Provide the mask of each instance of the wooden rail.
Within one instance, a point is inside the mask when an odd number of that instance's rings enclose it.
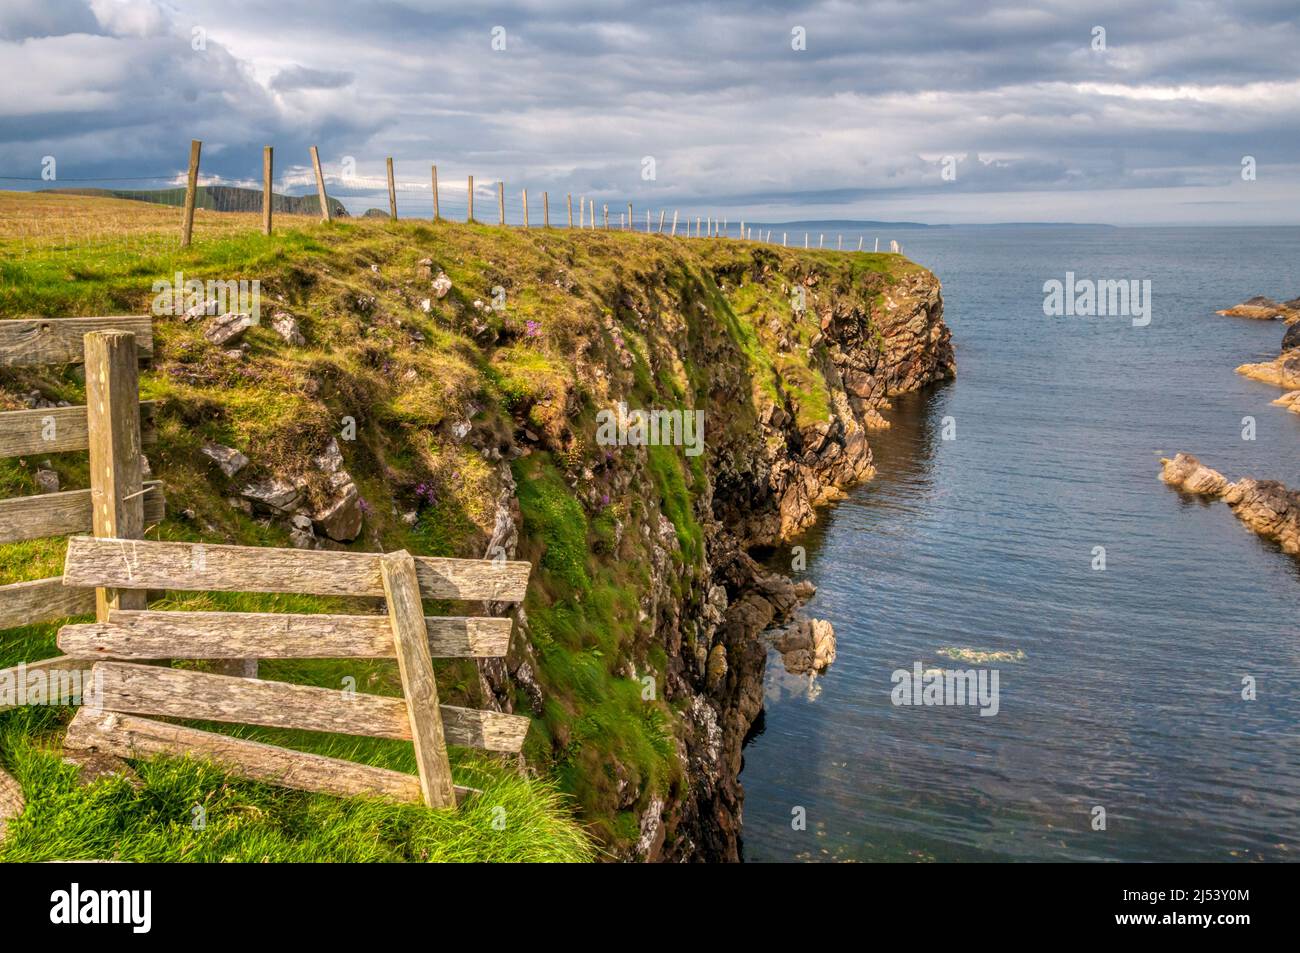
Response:
[[[381,554],[264,548],[213,544],[71,537],[69,543],[64,579],[67,585],[102,585],[126,589],[168,589],[381,597],[385,595],[380,569]],[[520,602],[524,596],[531,567],[527,562],[455,559],[435,557],[413,557],[423,598],[502,602]]]
[[[88,533],[93,530],[91,490],[66,491],[0,500],[0,544],[79,533]],[[143,515],[145,523],[156,523],[164,517],[165,506],[161,481],[149,481],[144,484]]]
[[[407,715],[407,702],[400,698],[281,682],[213,674],[125,662],[95,662],[92,671],[97,688],[102,683],[102,707],[111,711],[395,739],[411,741],[413,734]],[[527,717],[448,706],[440,706],[448,743],[493,751],[518,752],[530,722]]]
[[[95,612],[95,595],[92,589],[64,587],[62,576],[0,586],[0,630],[53,621]]]
[[[391,624],[387,616],[226,612],[176,612],[112,610],[107,622],[63,626],[57,642],[64,653],[85,659],[148,659],[167,657],[184,659],[267,658],[395,658]],[[510,618],[424,617],[424,623],[431,657],[499,657],[506,653],[511,629]]]
[[[24,319],[0,321],[0,367],[52,365],[84,362],[84,335],[96,331],[111,330],[128,331],[136,336],[137,350],[141,356],[151,356],[153,347],[151,317],[141,316],[69,318],[61,319]]]
[[[398,802],[421,803],[422,795],[418,777],[394,771],[143,718],[82,708],[70,723],[65,739],[65,747],[100,752],[126,758],[143,758],[163,755],[175,757],[191,756],[209,760],[247,778],[291,788],[346,797],[362,795],[381,796]],[[473,789],[456,786],[458,800],[474,793]]]
[[[0,413],[0,458],[88,450],[90,445],[87,409],[84,405],[66,407],[44,408]],[[150,418],[154,409],[154,402],[140,403],[140,414],[142,419]],[[143,442],[152,442],[156,435],[148,431]]]

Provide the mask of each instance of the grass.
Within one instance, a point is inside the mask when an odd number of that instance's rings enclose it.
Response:
[[[46,745],[58,723],[57,710],[22,709],[0,716],[0,745],[7,767],[25,789],[30,804],[22,815],[11,823],[0,849],[0,862],[98,859],[145,862],[579,862],[596,857],[589,838],[567,815],[562,796],[550,785],[506,773],[496,765],[464,761],[455,767],[456,778],[482,790],[455,811],[439,812],[367,798],[341,798],[298,792],[228,777],[212,765],[190,759],[163,758],[137,762],[138,784],[119,775],[84,786],[77,782],[77,768],[64,762]]]
[[[31,805],[0,859],[35,859],[47,844],[138,859],[584,859],[601,850],[624,857],[639,835],[639,814],[653,798],[680,795],[688,783],[675,751],[682,718],[661,698],[669,664],[664,634],[644,607],[662,515],[672,522],[679,550],[661,582],[668,598],[687,597],[700,578],[714,475],[723,461],[740,472],[764,402],[789,406],[801,426],[829,419],[830,407],[815,340],[820,311],[832,305],[871,314],[873,302],[913,266],[895,255],[851,255],[618,232],[499,228],[477,224],[366,219],[321,224],[307,217],[277,215],[274,235],[262,236],[258,214],[201,212],[191,249],[179,249],[177,209],[116,199],[0,192],[0,317],[150,313],[160,279],[258,280],[264,324],[249,331],[237,356],[204,340],[201,323],[158,316],[154,358],[141,374],[142,395],[160,402],[149,461],[166,488],[168,516],[147,537],[274,546],[289,544],[284,523],[251,518],[227,502],[247,480],[276,475],[304,480],[313,500],[324,491],[310,460],[334,437],[368,507],[362,533],[350,549],[480,558],[494,530],[501,471],[513,447],[530,451],[510,463],[517,486],[519,557],[534,564],[526,608],[530,657],[543,697],[525,745],[526,762],[541,777],[523,780],[509,763],[456,752],[457,775],[490,795],[455,820],[388,805],[297,794],[233,780],[206,766],[176,760],[137,764],[145,786],[137,790],[115,781],[80,790],[54,753],[64,714],[0,713],[0,757],[22,781]],[[630,408],[704,410],[705,455],[686,458],[681,447],[601,447],[595,440],[596,414],[623,399]],[[333,687],[353,677],[359,690],[396,694],[399,684],[389,662],[264,662],[267,677]],[[225,727],[250,737],[412,771],[410,744]],[[0,410],[20,409],[32,388],[55,400],[84,401],[84,384],[74,368],[0,369]],[[174,608],[313,612],[358,610],[343,600],[171,592],[162,604]],[[59,539],[0,546],[0,584],[59,574],[65,543]],[[55,625],[0,633],[0,665],[54,655]],[[438,661],[439,690],[447,703],[482,706],[481,680],[471,662]],[[0,497],[31,493],[42,458],[0,461]],[[206,440],[238,448],[253,462],[229,481],[199,452]],[[67,490],[88,485],[86,454],[59,454],[48,460]],[[276,309],[296,316],[307,341],[288,345],[266,325]],[[479,808],[502,803],[521,823],[498,832]],[[191,831],[188,812],[196,802],[209,803],[207,830]],[[810,280],[807,312],[793,312],[789,288]],[[430,278],[443,271],[453,284],[443,299],[433,295]],[[533,700],[517,686],[516,711],[530,713]]]

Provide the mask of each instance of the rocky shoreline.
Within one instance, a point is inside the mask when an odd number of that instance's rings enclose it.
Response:
[[[1288,326],[1283,336],[1279,356],[1270,361],[1242,364],[1236,368],[1236,372],[1246,377],[1283,388],[1288,392],[1271,402],[1300,415],[1300,298],[1281,303],[1263,296],[1255,296],[1236,306],[1215,312],[1220,315],[1259,320],[1281,320]]]
[[[1205,466],[1194,456],[1181,452],[1171,459],[1162,459],[1161,481],[1183,492],[1226,502],[1238,518],[1257,534],[1276,543],[1287,553],[1300,557],[1300,491],[1291,490],[1278,481],[1243,478],[1233,483],[1217,471]]]

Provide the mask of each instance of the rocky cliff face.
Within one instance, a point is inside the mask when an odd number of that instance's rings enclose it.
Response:
[[[890,397],[953,376],[956,364],[935,276],[895,258],[901,274],[848,272],[787,263],[760,248],[714,266],[711,277],[724,298],[744,300],[743,288],[759,285],[790,307],[767,310],[758,327],[758,348],[746,348],[716,315],[694,320],[699,303],[688,289],[672,302],[658,301],[654,285],[621,289],[619,315],[608,323],[616,347],[580,349],[577,382],[599,394],[596,404],[632,400],[635,386],[617,334],[618,326],[638,327],[650,342],[646,355],[653,377],[671,367],[700,368],[686,397],[707,414],[704,464],[692,494],[691,517],[699,525],[702,547],[683,561],[679,529],[655,487],[645,450],[618,455],[578,476],[573,487],[592,501],[641,492],[644,510],[627,521],[641,523],[649,576],[638,603],[647,624],[639,650],[666,659],[663,692],[671,708],[680,713],[674,751],[686,783],[641,802],[630,785],[623,806],[637,811],[637,840],[619,855],[635,860],[738,860],[743,798],[739,781],[742,743],[762,708],[767,647],[762,633],[790,621],[814,588],[762,570],[748,550],[780,543],[816,520],[818,507],[874,473],[869,432],[884,426]],[[534,683],[537,664],[526,617],[509,661],[485,670],[485,681],[498,701],[508,703],[513,679],[541,710],[545,690]],[[558,452],[576,438],[566,425],[537,436],[540,445]],[[499,504],[498,526],[512,524],[508,493]],[[777,386],[756,380],[759,365],[770,364]],[[581,416],[580,402],[574,401],[563,419]],[[819,633],[818,648],[834,655]],[[614,555],[634,553],[620,543]]]

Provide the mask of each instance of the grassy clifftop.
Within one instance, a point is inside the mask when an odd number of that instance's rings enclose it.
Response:
[[[507,229],[459,223],[355,221],[325,225],[287,217],[265,238],[250,214],[201,219],[194,248],[177,250],[175,211],[106,199],[0,194],[0,317],[149,313],[157,279],[259,280],[262,324],[220,347],[203,336],[212,319],[156,318],[156,356],[142,376],[143,397],[161,402],[152,471],[167,486],[168,516],[149,537],[284,546],[293,540],[290,522],[238,502],[247,482],[276,478],[298,485],[308,506],[326,505],[330,486],[313,461],[335,439],[359,492],[362,527],[354,542],[312,545],[477,558],[498,545],[535,564],[529,596],[506,664],[438,663],[443,700],[504,707],[534,717],[524,753],[530,780],[505,763],[462,758],[456,771],[492,793],[452,831],[407,809],[295,795],[223,778],[206,767],[178,763],[142,769],[142,789],[111,780],[85,793],[50,753],[66,713],[0,713],[0,761],[19,777],[33,806],[15,826],[0,859],[38,856],[42,835],[73,850],[88,810],[116,835],[94,841],[96,849],[147,857],[343,859],[376,856],[582,859],[595,848],[620,856],[652,854],[666,835],[646,817],[692,798],[696,697],[717,671],[702,617],[711,585],[709,559],[726,514],[745,505],[728,487],[768,485],[758,457],[773,451],[772,415],[789,418],[790,456],[806,455],[829,438],[845,393],[826,351],[833,322],[852,314],[861,348],[884,356],[887,347],[872,318],[934,280],[901,256],[790,250],[727,240],[688,240],[617,232]],[[705,409],[705,453],[688,457],[681,447],[606,447],[597,442],[597,415],[623,401],[631,408]],[[362,691],[399,692],[394,665],[341,662],[262,663],[265,676],[332,687],[351,676]],[[0,371],[0,410],[21,409],[28,395],[80,403],[85,393],[77,368]],[[248,736],[411,770],[410,746],[247,729]],[[343,601],[279,596],[168,594],[168,607],[339,611]],[[59,573],[65,543],[51,540],[0,547],[0,584]],[[149,836],[159,825],[187,827],[191,802],[207,798],[232,825],[222,845]],[[0,666],[55,654],[52,625],[0,634]],[[0,461],[0,497],[34,493],[38,459]],[[200,451],[207,442],[236,448],[252,462],[230,480]],[[84,453],[50,457],[64,489],[87,485]],[[493,797],[521,819],[508,846],[490,820]],[[301,336],[288,341],[271,326],[277,312],[294,318]]]

